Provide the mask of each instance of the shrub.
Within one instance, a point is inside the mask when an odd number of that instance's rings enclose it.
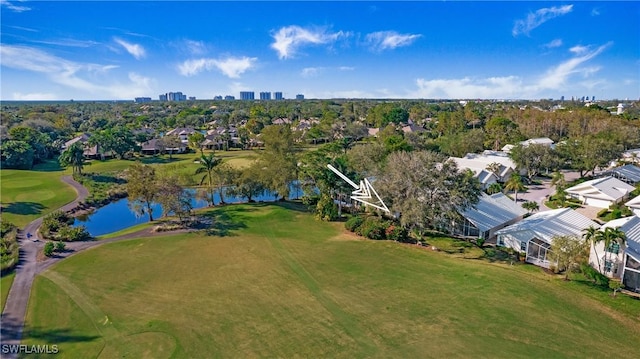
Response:
[[[586,263],[582,263],[580,266],[580,270],[587,279],[592,280],[594,284],[604,287],[608,287],[609,283],[609,278],[599,272],[594,268],[590,265]]]
[[[364,221],[364,219],[360,216],[352,216],[352,217],[348,219],[345,223],[345,228],[350,231],[352,232],[356,232],[360,226],[361,226]]]
[[[485,239],[483,238],[477,238],[476,241],[476,245],[477,243],[478,247],[482,248],[485,242]]]
[[[68,226],[64,226],[60,228],[57,234],[57,239],[63,241],[82,241],[90,239],[91,237],[84,226],[74,227]]]
[[[59,241],[55,243],[55,251],[59,252],[63,252],[66,248],[65,242]]]
[[[377,240],[382,240],[386,238],[386,233],[385,233],[387,226],[385,222],[377,217],[371,216],[366,219],[362,224],[359,229],[362,235],[370,239]]]
[[[43,252],[45,256],[50,257],[53,255],[54,249],[54,243],[49,241],[44,245]]]
[[[409,242],[409,238],[407,230],[401,226],[391,225],[386,229],[385,234],[387,239],[399,242]]]

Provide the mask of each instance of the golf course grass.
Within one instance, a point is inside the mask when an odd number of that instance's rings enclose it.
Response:
[[[4,306],[6,302],[7,297],[12,284],[15,277],[15,272],[11,272],[11,273],[4,275],[0,278],[0,311],[4,311]]]
[[[640,332],[640,302],[624,296],[613,298],[603,292],[585,296],[586,285],[575,285],[527,266],[498,264],[453,256],[419,247],[384,241],[364,241],[344,231],[341,223],[322,223],[292,204],[231,205],[207,211],[214,221],[209,231],[115,242],[97,247],[63,260],[36,277],[30,298],[23,344],[59,344],[59,358],[131,357],[136,358],[289,357],[315,358],[398,357],[539,357],[636,357]]]
[[[64,174],[62,170],[54,168],[51,164],[46,164],[33,170],[19,170],[1,169],[0,174],[0,186],[2,206],[2,220],[11,222],[21,228],[37,218],[45,215],[74,200],[77,193],[69,186],[63,183],[60,179]]]

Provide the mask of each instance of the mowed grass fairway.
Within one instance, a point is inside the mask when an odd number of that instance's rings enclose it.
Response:
[[[127,357],[140,358],[281,357],[395,357],[400,358],[423,357],[609,357],[635,357],[640,333],[640,301],[622,297],[614,299],[603,293],[599,299],[583,294],[583,290],[540,272],[518,267],[459,258],[417,247],[382,241],[363,241],[343,231],[341,223],[322,223],[290,204],[230,205],[208,211],[215,221],[209,233],[195,233],[122,241],[97,247],[60,262],[36,278],[29,303],[24,344],[58,344],[61,352],[55,357],[78,358],[99,358]]]
[[[47,164],[35,168],[39,170],[21,170],[1,169],[0,174],[0,186],[2,207],[2,219],[13,223],[19,227],[23,227],[35,219],[45,215],[74,200],[77,194],[71,187],[59,180],[64,174],[62,170],[55,170],[53,165]]]

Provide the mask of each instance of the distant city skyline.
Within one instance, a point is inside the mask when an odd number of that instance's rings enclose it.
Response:
[[[520,99],[568,98],[594,97],[598,99],[640,99],[640,3],[632,1],[544,2],[485,2],[481,1],[419,2],[271,2],[179,2],[157,1],[125,2],[40,2],[0,0],[2,22],[0,34],[0,100],[132,100],[137,97],[157,98],[169,89],[176,89],[198,99],[212,99],[217,96],[237,96],[242,92],[271,92],[271,100],[278,92],[283,98],[292,99],[303,93],[305,98]]]

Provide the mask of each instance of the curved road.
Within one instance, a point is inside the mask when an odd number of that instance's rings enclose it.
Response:
[[[38,237],[37,230],[42,223],[42,216],[27,225],[18,238],[20,245],[20,255],[19,262],[16,268],[14,281],[10,289],[0,322],[1,326],[0,331],[0,343],[4,344],[19,344],[21,339],[27,306],[33,281],[38,268],[37,257],[37,253],[42,245],[38,242],[26,238],[26,232]],[[63,176],[61,180],[72,187],[77,193],[77,198],[59,209],[63,211],[67,211],[74,208],[89,195],[88,190],[70,176]],[[16,357],[11,354],[5,357],[10,358]]]

